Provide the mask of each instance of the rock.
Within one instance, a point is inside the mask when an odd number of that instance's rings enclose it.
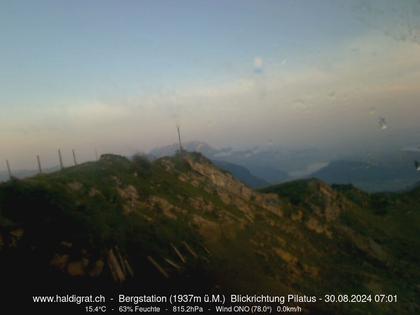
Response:
[[[369,246],[374,256],[379,260],[383,262],[385,262],[388,260],[389,256],[382,246],[380,245],[375,241],[371,238],[368,238],[368,240]]]
[[[189,181],[189,177],[185,174],[182,174],[178,176],[178,179],[183,182],[187,182]]]
[[[215,186],[222,189],[230,192],[237,195],[241,195],[244,199],[249,201],[254,193],[250,188],[239,182],[235,180],[231,174],[222,171],[218,169],[210,162],[201,158],[199,162],[190,157],[186,157],[185,160],[193,170],[203,176],[195,179],[203,181],[207,179]]]
[[[211,243],[213,243],[217,241],[221,238],[222,233],[220,225],[214,222],[204,218],[203,217],[198,215],[194,215],[193,220],[194,223],[197,227],[200,235],[207,241]]]
[[[122,184],[121,180],[116,176],[111,176],[111,178],[115,183],[117,186],[121,186]]]
[[[203,211],[210,213],[214,212],[215,208],[212,202],[206,202],[202,197],[198,197],[194,198],[193,197],[189,197],[188,200],[191,206],[195,209]]]
[[[89,197],[93,197],[102,195],[102,193],[94,187],[92,187],[89,192]]]
[[[294,221],[296,221],[301,222],[303,218],[304,215],[302,210],[298,210],[298,211],[292,213],[291,215],[291,219]]]
[[[61,255],[56,253],[50,262],[50,265],[55,268],[60,270],[63,271],[65,270],[69,259],[69,255],[65,254]]]
[[[116,187],[117,191],[121,198],[125,201],[123,206],[124,212],[126,215],[131,213],[137,209],[141,206],[141,204],[137,190],[134,186],[130,185],[125,188]]]
[[[20,240],[23,236],[24,234],[24,230],[22,228],[19,228],[12,230],[10,233],[13,238],[17,240],[16,241]]]
[[[288,264],[296,265],[298,262],[298,261],[297,257],[286,251],[281,248],[277,247],[278,248],[274,248],[274,252],[284,261]]]
[[[93,277],[97,277],[101,275],[103,271],[105,263],[104,262],[102,259],[100,259],[96,261],[92,267],[89,272],[89,276]]]
[[[88,260],[86,259],[82,259],[78,261],[73,261],[68,263],[67,267],[67,271],[70,276],[78,277],[85,276],[86,274],[86,269],[88,262]]]
[[[222,190],[218,190],[217,192],[219,197],[222,201],[224,204],[229,205],[232,201],[230,196],[227,192]]]
[[[18,241],[22,238],[24,234],[24,230],[22,228],[19,228],[12,230],[10,233],[11,238],[9,243],[8,245],[13,248],[17,247]]]
[[[304,264],[303,265],[303,270],[313,278],[318,278],[319,276],[319,269],[315,267]]]
[[[332,238],[332,233],[325,225],[321,224],[319,220],[314,217],[310,217],[306,222],[305,224],[308,229],[313,231],[317,233],[318,234],[323,234],[329,238]]]
[[[239,197],[235,197],[233,203],[240,211],[244,213],[245,217],[252,222],[254,222],[255,210],[256,210],[254,206],[252,206],[249,202],[243,201],[245,200]]]
[[[83,187],[83,185],[79,182],[74,182],[76,181],[68,183],[68,186],[71,190],[76,191],[80,191]]]
[[[278,243],[282,245],[283,246],[285,246],[287,242],[285,241],[287,240],[285,240],[279,236],[275,236],[276,239]]]
[[[162,166],[163,166],[165,170],[169,172],[173,170],[175,166],[173,162],[171,160],[167,159],[163,159],[161,160]]]
[[[258,194],[254,193],[250,199],[254,199],[256,205],[257,205],[263,208],[280,217],[284,216],[283,215],[283,212],[281,208],[280,201],[280,200],[277,194],[268,193],[262,194]]]
[[[185,210],[175,206],[165,199],[158,196],[152,196],[148,199],[152,205],[153,206],[158,208],[162,211],[165,216],[171,219],[176,219],[179,213],[185,213]]]

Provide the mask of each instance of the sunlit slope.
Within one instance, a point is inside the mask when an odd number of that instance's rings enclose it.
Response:
[[[2,277],[6,284],[24,280],[30,288],[81,288],[102,290],[116,288],[143,290],[159,290],[214,291],[246,293],[284,294],[297,293],[321,296],[325,293],[386,293],[399,295],[399,304],[318,305],[309,307],[312,313],[333,314],[393,314],[409,314],[418,309],[415,298],[418,293],[419,275],[416,267],[419,261],[419,245],[416,233],[419,222],[419,193],[415,191],[402,195],[369,195],[352,188],[339,186],[334,188],[315,180],[295,182],[268,188],[260,192],[254,191],[234,179],[230,174],[220,170],[200,154],[185,153],[171,158],[162,158],[151,163],[142,158],[130,159],[106,154],[97,162],[87,163],[52,174],[38,176],[21,181],[13,180],[0,186],[0,260]]]

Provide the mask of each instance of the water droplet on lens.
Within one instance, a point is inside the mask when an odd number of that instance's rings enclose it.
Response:
[[[385,118],[381,117],[380,117],[378,122],[381,129],[384,130],[388,128]]]
[[[257,74],[262,74],[263,72],[264,61],[263,60],[261,57],[255,57],[254,60],[254,73]]]

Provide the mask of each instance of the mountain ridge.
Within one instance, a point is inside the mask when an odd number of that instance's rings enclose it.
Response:
[[[191,141],[183,144],[184,149],[191,152],[199,152],[223,168],[232,173],[240,180],[254,188],[259,188],[268,184],[274,184],[282,182],[288,179],[289,175],[284,171],[272,166],[268,165],[259,160],[255,161],[252,160],[252,156],[261,152],[260,148],[256,147],[252,149],[239,150],[239,151],[233,149],[229,147],[217,149],[205,142],[199,141]],[[157,158],[167,156],[173,156],[179,149],[179,144],[174,144],[152,149],[149,153],[150,158]],[[238,167],[246,168],[248,170],[244,171],[238,172]],[[224,165],[220,165],[222,161]],[[244,174],[249,172],[252,174]]]
[[[36,289],[40,282],[54,288],[82,287],[93,289],[100,283],[101,288],[123,287],[137,292],[167,290],[192,290],[207,292],[266,292],[270,294],[320,294],[318,285],[322,282],[324,292],[359,293],[363,291],[371,294],[398,291],[403,304],[375,305],[306,305],[309,314],[355,314],[363,312],[410,314],[419,307],[415,299],[418,255],[413,249],[419,246],[415,231],[418,221],[418,201],[420,197],[417,190],[405,194],[373,196],[341,186],[332,187],[318,180],[301,181],[270,187],[256,191],[239,182],[229,173],[221,170],[201,154],[184,152],[173,157],[165,157],[152,162],[139,156],[131,160],[113,155],[103,155],[98,162],[89,162],[51,174],[46,174],[23,180],[14,180],[0,185],[0,269],[7,284],[25,280],[29,288]],[[398,231],[405,224],[404,234]],[[379,212],[374,211],[375,207],[382,207]]]

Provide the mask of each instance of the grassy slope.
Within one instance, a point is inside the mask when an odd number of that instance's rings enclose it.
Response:
[[[420,223],[420,190],[399,194],[383,193],[369,194],[347,185],[335,185],[334,190],[339,193],[339,198],[345,198],[347,202],[338,220],[332,223],[336,230],[334,241],[321,240],[313,243],[325,255],[319,262],[327,265],[330,272],[324,275],[322,288],[331,288],[332,292],[359,293],[375,293],[398,294],[401,302],[398,306],[392,305],[385,305],[379,308],[380,312],[414,313],[418,306],[415,301],[419,290],[420,271],[418,267],[420,260],[420,241],[418,234]],[[276,193],[288,200],[293,207],[305,209],[306,213],[313,211],[313,205],[322,205],[322,197],[312,184],[319,180],[303,180],[269,187],[261,191],[265,192]],[[360,235],[374,242],[373,250],[369,246],[365,250],[361,250],[364,246],[355,246],[357,240],[350,233],[341,233],[350,229]],[[358,305],[362,314],[370,309],[370,305]],[[354,306],[344,306],[348,312],[356,310]],[[379,250],[375,252],[376,244],[380,246]],[[368,254],[372,250],[373,255]],[[381,257],[382,252],[386,253]]]
[[[134,162],[115,156],[108,156],[95,163],[87,163],[52,174],[38,176],[22,181],[11,181],[0,186],[0,231],[4,237],[19,226],[26,230],[19,247],[0,251],[1,256],[11,263],[1,265],[3,271],[12,266],[26,270],[25,277],[38,267],[46,269],[53,254],[62,251],[61,241],[72,242],[73,257],[87,250],[91,261],[105,253],[108,248],[116,245],[128,256],[137,276],[130,286],[147,288],[151,286],[204,289],[220,288],[225,291],[279,294],[299,293],[306,294],[335,293],[399,293],[401,302],[397,305],[379,305],[371,304],[319,306],[319,313],[353,314],[386,313],[411,314],[415,303],[416,286],[418,282],[419,242],[416,232],[419,226],[418,191],[397,195],[369,195],[350,187],[338,186],[333,190],[314,181],[300,181],[266,188],[262,192],[278,194],[281,198],[274,202],[283,212],[280,216],[258,206],[258,201],[252,202],[253,221],[244,223],[242,210],[235,204],[226,204],[215,191],[209,190],[210,184],[194,185],[192,179],[181,181],[180,175],[195,174],[182,158],[161,159],[151,164],[141,159]],[[146,260],[146,256],[152,256],[163,265],[164,257],[179,262],[170,244],[177,246],[189,258],[181,273],[170,272],[170,280],[165,280]],[[200,227],[193,223],[197,215],[217,226],[221,232],[216,241],[209,241],[199,231]],[[128,215],[122,211],[127,202],[117,190],[134,186],[141,200]],[[158,196],[180,209],[175,219],[168,218],[159,206],[147,204],[147,199]],[[190,203],[190,198],[199,198],[212,205],[214,211],[207,211]],[[338,217],[328,221],[323,213],[326,208],[339,211]],[[186,241],[198,255],[198,259],[193,259],[182,245]],[[307,227],[311,218],[317,221],[316,229]],[[10,257],[24,258],[20,264]],[[27,266],[28,256],[34,265]]]

